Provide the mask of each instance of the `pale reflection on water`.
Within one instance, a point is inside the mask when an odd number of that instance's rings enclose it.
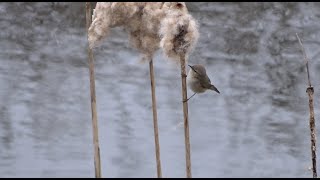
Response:
[[[307,169],[311,166],[308,101],[306,91],[306,74],[301,53],[294,33],[299,33],[304,42],[310,61],[312,82],[315,88],[315,119],[319,114],[318,91],[320,82],[318,73],[320,69],[319,57],[320,3],[203,3],[195,2],[186,4],[194,16],[199,21],[201,36],[196,49],[189,59],[190,64],[204,64],[212,81],[222,93],[220,94],[209,92],[195,96],[189,102],[192,169],[193,177],[312,177],[312,173]],[[84,3],[16,3],[0,3],[1,24],[0,85],[0,177],[94,177],[89,79],[87,59]],[[96,90],[103,177],[156,177],[150,86],[148,64],[139,63],[139,53],[128,46],[127,36],[120,27],[113,30],[110,38],[95,50],[96,70]],[[180,68],[166,59],[160,51],[155,58],[155,73],[162,169],[164,177],[185,177],[184,131],[182,126],[177,125],[183,121],[181,98]]]

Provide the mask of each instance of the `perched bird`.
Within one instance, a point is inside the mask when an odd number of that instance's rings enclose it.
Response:
[[[197,64],[197,65],[190,66],[192,65],[187,65],[191,68],[189,71],[187,77],[187,82],[189,87],[194,93],[191,97],[186,100],[187,101],[191,98],[196,94],[205,92],[207,90],[211,90],[215,91],[220,94],[220,93],[216,87],[212,84],[209,78],[206,73],[206,70],[203,65]]]

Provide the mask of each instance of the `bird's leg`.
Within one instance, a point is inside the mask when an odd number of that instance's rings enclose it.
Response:
[[[196,94],[198,93],[194,93],[193,95],[186,100],[182,101],[185,102],[186,102],[190,99]]]
[[[182,77],[187,77],[187,75],[182,73],[181,74]]]

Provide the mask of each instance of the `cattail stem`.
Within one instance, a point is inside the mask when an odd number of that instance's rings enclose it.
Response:
[[[184,122],[185,140],[186,161],[186,170],[187,178],[192,178],[191,171],[191,161],[190,144],[189,131],[188,112],[187,94],[186,73],[185,61],[185,56],[182,52],[180,55],[181,70],[182,86],[182,98],[183,104]]]
[[[153,118],[154,130],[155,146],[156,158],[157,170],[157,174],[158,178],[162,178],[161,164],[160,155],[160,148],[158,132],[158,128],[157,113],[156,99],[155,90],[155,84],[154,73],[153,64],[153,60],[151,57],[149,64],[150,75],[151,87],[152,100]]]
[[[94,59],[92,50],[88,45],[89,68],[90,76],[90,88],[91,102],[92,118],[93,132],[94,152],[94,157],[95,177],[97,178],[101,178],[101,172],[100,153],[98,135],[98,126],[97,117],[96,104],[95,85],[94,65]],[[91,25],[91,6],[90,2],[86,2],[86,23],[87,33],[88,33],[90,25]]]
[[[312,165],[313,178],[317,178],[317,174],[316,157],[316,131],[315,122],[314,111],[313,98],[314,90],[311,84],[309,71],[307,54],[306,53],[302,43],[297,33],[296,34],[297,38],[298,38],[301,49],[303,53],[307,71],[308,82],[308,86],[306,92],[308,93],[309,99],[309,106],[310,118],[309,123],[310,127],[311,143]]]
[[[314,91],[313,87],[309,87],[308,86],[307,91],[309,98],[309,104],[310,116],[310,120],[309,124],[310,126],[311,144],[312,162],[312,163],[313,169],[312,167],[313,173],[313,177],[316,178],[317,178],[316,155],[316,132],[315,123],[314,112],[313,97]]]

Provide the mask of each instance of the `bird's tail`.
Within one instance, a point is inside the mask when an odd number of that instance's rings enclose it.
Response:
[[[211,85],[210,88],[211,90],[215,91],[220,94],[219,90],[213,85]]]

